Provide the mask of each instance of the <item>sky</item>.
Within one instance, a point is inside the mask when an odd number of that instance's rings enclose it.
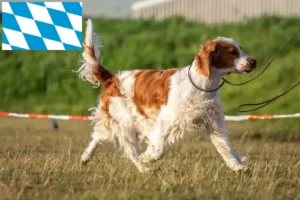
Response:
[[[82,0],[83,4],[83,13],[85,16],[89,16],[93,17],[98,16],[103,16],[111,18],[122,17],[126,17],[130,16],[131,12],[131,4],[140,0]],[[23,0],[5,0],[5,1],[16,2],[21,1],[25,1]],[[44,1],[50,2],[54,2],[61,1],[59,0],[44,0]],[[43,0],[26,0],[29,1],[43,1]],[[1,2],[0,6],[2,10],[2,3],[3,1],[0,1]],[[73,1],[71,0],[61,0],[62,1]],[[79,1],[77,0],[73,0],[74,1]]]
[[[131,12],[130,6],[131,8],[132,3],[136,2],[138,0],[83,0],[85,7],[82,9],[88,13],[84,13],[94,16],[98,16],[115,17],[126,17],[130,16]]]

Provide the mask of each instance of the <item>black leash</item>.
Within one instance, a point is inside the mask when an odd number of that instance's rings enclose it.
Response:
[[[248,112],[257,110],[263,107],[264,107],[270,103],[274,101],[282,96],[283,96],[292,90],[300,84],[300,80],[299,82],[288,90],[281,94],[277,96],[263,102],[257,103],[247,104],[243,104],[238,107],[239,112]],[[256,108],[247,110],[243,110],[240,108],[247,106],[258,106],[260,107],[258,107]],[[262,105],[260,106],[258,105]]]
[[[213,92],[218,90],[225,84],[223,83],[227,83],[234,86],[240,86],[248,83],[254,80],[263,74],[275,59],[286,47],[297,35],[300,31],[300,29],[298,29],[298,30],[294,35],[275,55],[269,62],[266,66],[263,71],[256,76],[249,80],[245,82],[241,83],[233,83],[229,81],[228,81],[224,78],[221,79],[223,80],[222,82],[219,86],[218,88],[211,90],[206,90],[199,87],[195,84],[190,75],[190,70],[192,66],[191,64],[189,67],[188,72],[188,76],[193,86],[199,90],[206,92]],[[239,112],[248,112],[257,110],[264,107],[272,102],[288,93],[300,84],[300,81],[288,90],[283,93],[272,98],[263,102],[257,103],[247,104],[243,104],[238,107]],[[241,108],[247,106],[260,106],[258,107],[253,109],[247,110],[242,110]]]
[[[192,79],[190,74],[190,70],[192,66],[191,64],[188,69],[188,76],[190,80],[190,81],[194,87],[201,91],[208,92],[213,92],[218,90],[224,85],[224,81],[222,81],[222,82],[219,86],[218,88],[211,90],[206,90],[199,87],[198,87]]]

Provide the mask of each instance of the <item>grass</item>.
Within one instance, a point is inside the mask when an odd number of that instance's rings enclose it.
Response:
[[[164,158],[152,165],[160,169],[152,174],[139,174],[133,164],[122,156],[122,152],[117,151],[111,144],[105,144],[98,149],[91,162],[85,167],[80,166],[80,156],[90,139],[89,134],[92,129],[88,122],[59,121],[60,128],[58,131],[52,130],[48,120],[8,118],[1,118],[0,128],[1,132],[0,159],[0,199],[128,199],[247,199],[251,200],[260,199],[300,199],[300,123],[296,120],[277,120],[228,123],[231,141],[235,149],[245,154],[248,158],[246,163],[254,169],[251,174],[241,174],[233,172],[226,167],[223,161],[211,143],[207,134],[203,133],[195,133],[188,136],[182,141],[168,148]]]

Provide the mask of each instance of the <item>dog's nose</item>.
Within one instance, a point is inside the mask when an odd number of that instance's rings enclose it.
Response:
[[[247,62],[250,64],[252,68],[256,68],[257,61],[255,59],[251,58],[247,58]]]

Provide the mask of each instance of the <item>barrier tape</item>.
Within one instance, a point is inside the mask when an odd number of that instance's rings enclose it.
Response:
[[[0,110],[0,116],[12,117],[27,118],[33,118],[46,119],[50,119],[67,120],[92,120],[93,118],[94,117],[88,116],[81,116],[63,115],[56,115],[38,114],[21,114],[17,113],[1,112]]]
[[[17,113],[1,112],[0,110],[0,117],[10,117],[29,118],[49,119],[68,120],[80,120],[82,121],[91,120],[94,118],[91,116],[82,116],[62,115],[57,115],[37,114],[21,114]],[[276,115],[251,115],[231,116],[225,116],[225,120],[228,121],[237,121],[256,120],[268,119],[285,118],[300,118],[300,113],[296,113],[296,114]]]
[[[225,120],[228,121],[238,121],[255,120],[269,119],[286,118],[300,118],[300,113],[297,113],[295,114],[276,115],[249,115],[233,116],[225,116]]]

